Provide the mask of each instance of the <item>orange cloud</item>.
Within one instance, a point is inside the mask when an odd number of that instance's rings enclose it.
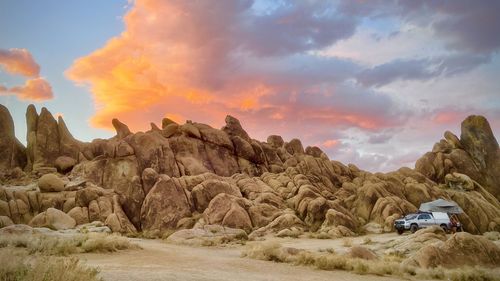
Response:
[[[353,126],[368,130],[375,130],[381,127],[393,126],[401,120],[394,118],[393,105],[387,97],[378,96],[352,85],[341,85],[359,69],[352,62],[321,58],[307,53],[309,49],[329,44],[345,34],[331,32],[331,28],[340,19],[334,16],[317,19],[314,15],[325,9],[322,3],[297,2],[296,6],[270,15],[256,16],[249,2],[229,1],[177,1],[137,0],[124,18],[125,22],[125,31],[88,56],[78,58],[66,73],[67,77],[79,84],[88,86],[93,96],[96,112],[90,121],[93,126],[111,129],[111,118],[118,118],[129,125],[132,130],[146,130],[150,121],[159,121],[166,113],[177,121],[188,119],[218,127],[223,125],[225,115],[230,114],[239,118],[252,135],[265,140],[266,134],[277,133],[295,137],[307,130],[309,135],[323,134],[333,128]],[[323,143],[326,139],[314,139],[310,143]]]
[[[329,139],[322,143],[322,146],[326,148],[332,148],[338,146],[340,143],[340,141],[336,139]]]
[[[53,97],[52,87],[50,85],[45,79],[41,78],[34,78],[26,81],[23,86],[16,86],[9,89],[0,85],[0,94],[5,95],[15,95],[21,100],[34,101],[38,101],[36,102],[52,99]]]
[[[12,48],[8,50],[0,49],[0,65],[8,72],[12,74],[19,74],[28,77],[35,77],[39,75],[40,69],[39,65],[35,61],[29,51],[25,49]]]

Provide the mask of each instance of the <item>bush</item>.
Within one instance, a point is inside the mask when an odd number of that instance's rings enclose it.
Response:
[[[368,237],[366,237],[363,239],[363,243],[361,244],[365,245],[369,245],[373,243],[372,239]]]
[[[364,259],[364,251],[361,256],[355,255],[350,257],[347,255],[340,255],[333,253],[325,253],[328,251],[313,252],[291,248],[283,248],[279,243],[265,242],[266,243],[253,244],[244,251],[242,256],[257,259],[270,261],[291,263],[297,265],[313,266],[322,270],[342,270],[349,271],[359,274],[369,274],[381,276],[388,275],[398,276],[406,279],[411,276],[415,276],[421,279],[436,279],[458,281],[487,281],[500,280],[500,269],[486,269],[477,267],[473,268],[469,267],[452,269],[444,269],[440,267],[428,269],[418,268],[411,266],[401,264],[404,255],[397,252],[390,254],[391,258],[384,257],[382,260],[378,259]],[[359,248],[365,248],[357,246],[352,249]],[[399,259],[393,260],[394,256]]]
[[[71,237],[59,236],[51,236],[42,234],[26,235],[4,235],[0,237],[0,248],[10,247],[19,248],[24,248],[31,254],[38,253],[46,255],[52,255],[65,256],[76,253],[87,252],[113,252],[126,249],[139,249],[139,246],[130,242],[125,238],[115,234],[110,235],[101,233],[87,233],[89,234],[76,235]]]
[[[26,251],[11,249],[0,249],[0,280],[7,281],[84,281],[88,280],[91,281],[102,280],[96,276],[100,273],[97,269],[87,267],[80,264],[77,258],[64,259],[58,257],[34,255],[27,256]]]
[[[345,247],[351,247],[353,244],[353,240],[350,238],[344,238],[342,242],[342,245]]]

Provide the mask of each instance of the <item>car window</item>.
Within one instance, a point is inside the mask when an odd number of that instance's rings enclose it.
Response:
[[[416,215],[408,215],[404,218],[407,220],[412,220],[416,218]]]
[[[425,214],[421,214],[423,215],[420,215],[418,219],[420,220],[429,219],[430,219],[430,215]]]

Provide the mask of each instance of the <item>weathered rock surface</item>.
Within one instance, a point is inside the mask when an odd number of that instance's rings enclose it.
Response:
[[[41,192],[59,192],[64,190],[65,185],[64,183],[57,175],[53,174],[44,174],[38,181],[38,185],[40,189]]]
[[[222,244],[229,243],[235,241],[246,240],[247,236],[246,232],[240,229],[236,229],[222,226],[218,225],[206,225],[200,228],[186,229],[180,230],[170,235],[166,240],[171,243],[188,245],[197,246],[214,246]]]
[[[14,123],[9,111],[6,107],[0,104],[0,170],[12,169],[16,167],[24,167],[27,161],[26,156],[25,147],[19,142],[15,136],[14,129]]]
[[[454,268],[461,267],[465,265],[470,265],[492,267],[496,267],[500,266],[500,248],[496,244],[481,236],[477,236],[464,232],[456,233],[444,242],[428,245],[420,249],[407,263],[417,265],[424,268],[431,268],[441,266],[447,268]]]
[[[41,213],[36,216],[30,221],[29,225],[33,227],[46,227],[57,230],[70,229],[76,227],[76,221],[72,217],[65,213],[59,210],[50,207],[47,211]]]
[[[50,208],[61,210],[79,225],[101,220],[114,232],[150,231],[160,233],[183,228],[199,228],[208,225],[239,229],[253,237],[269,234],[284,236],[295,236],[305,231],[314,232],[322,237],[352,236],[361,231],[391,232],[394,220],[404,214],[417,211],[421,203],[441,198],[457,202],[466,213],[459,216],[465,230],[474,233],[500,230],[500,205],[499,201],[500,161],[498,144],[486,119],[473,115],[463,122],[460,138],[450,132],[445,132],[443,139],[417,161],[414,169],[404,168],[388,173],[372,173],[361,170],[352,164],[346,165],[332,160],[318,147],[304,146],[298,138],[287,141],[277,135],[271,135],[263,142],[252,139],[235,117],[227,116],[225,126],[219,130],[204,124],[189,121],[184,124],[178,124],[167,118],[163,119],[161,129],[154,125],[150,131],[133,133],[127,125],[116,119],[111,120],[117,135],[109,139],[98,139],[86,144],[74,139],[61,116],[57,120],[43,107],[39,115],[33,105],[27,108],[27,147],[25,152],[14,137],[12,119],[6,107],[0,108],[0,129],[5,135],[0,142],[2,157],[0,161],[1,174],[11,182],[20,177],[29,182],[43,175],[37,182],[41,192],[23,182],[20,187],[0,186],[0,216],[8,217],[14,223],[27,223],[31,221],[42,224]],[[62,177],[54,175],[58,171]]]
[[[500,151],[498,143],[494,136],[488,121],[484,117],[472,115],[468,117],[462,122],[460,139],[448,131],[444,134],[444,139],[434,145],[432,152],[428,152],[416,162],[415,169],[430,179],[438,183],[446,183],[446,177],[448,174],[459,173],[467,176],[481,185],[498,200],[500,200]],[[448,183],[450,178],[448,175]]]
[[[170,229],[174,229],[180,219],[191,215],[192,207],[184,189],[178,185],[168,176],[162,176],[159,180],[153,187],[147,195],[143,203],[141,211],[141,226],[143,230],[153,230],[164,231]]]

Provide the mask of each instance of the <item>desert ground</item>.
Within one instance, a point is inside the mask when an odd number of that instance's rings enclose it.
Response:
[[[241,257],[242,250],[248,245],[261,242],[249,242],[245,245],[236,245],[212,247],[177,245],[156,239],[146,239],[132,238],[131,241],[141,246],[142,250],[128,250],[116,253],[91,253],[78,255],[87,265],[100,268],[100,277],[107,281],[130,280],[148,280],[152,281],[167,280],[317,280],[350,280],[354,281],[371,280],[400,280],[400,278],[387,276],[360,275],[343,271],[329,271],[319,270],[311,267],[264,261]],[[328,248],[333,248],[338,252],[346,251],[342,239],[326,239],[288,238],[268,237],[266,241],[275,241],[285,246],[317,251]],[[407,235],[401,236],[394,234],[381,234],[353,238],[353,244],[361,244],[366,237],[370,237],[374,241],[382,243],[396,239],[404,239]]]
[[[101,277],[107,281],[130,280],[149,280],[153,281],[166,280],[340,280],[350,280],[354,281],[371,280],[400,280],[403,278],[396,276],[388,276],[362,275],[340,270],[327,271],[308,266],[300,266],[284,263],[252,259],[242,256],[242,252],[250,246],[260,243],[276,242],[285,247],[291,247],[316,252],[321,252],[332,248],[336,253],[345,254],[351,247],[346,245],[345,239],[323,239],[266,237],[264,241],[248,241],[246,245],[236,244],[211,247],[179,245],[156,239],[129,238],[131,242],[139,245],[142,249],[127,250],[116,253],[89,253],[76,255],[89,266],[99,268]],[[394,233],[364,235],[347,240],[354,245],[360,245],[374,249],[382,247],[389,242],[396,243],[402,242],[410,236],[409,232],[402,235]],[[370,245],[366,245],[366,241],[370,241]],[[433,280],[420,278],[417,280]],[[407,280],[415,279],[406,277]]]

